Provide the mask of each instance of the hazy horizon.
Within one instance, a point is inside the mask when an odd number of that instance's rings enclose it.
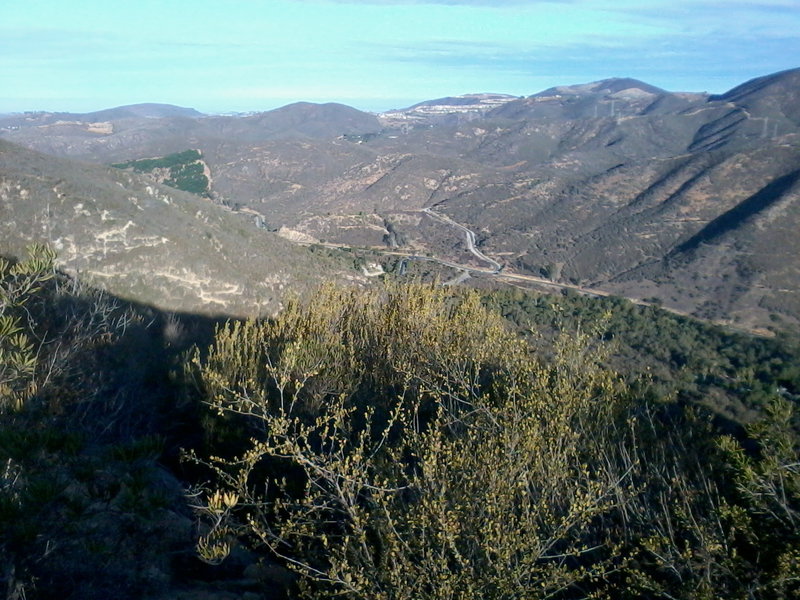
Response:
[[[0,6],[0,62],[6,85],[0,97],[0,113],[32,111],[91,112],[117,106],[151,102],[190,107],[207,114],[265,111],[298,101],[342,103],[365,111],[380,112],[439,97],[485,92],[525,96],[553,86],[583,83],[614,77],[632,77],[671,91],[721,93],[751,78],[795,67],[800,51],[800,11],[793,0],[748,1],[744,0],[658,0],[645,4],[628,0],[555,0],[548,2],[513,0],[258,0],[224,3],[214,0],[195,0],[191,5],[142,0],[133,8],[112,8],[95,0],[32,0]]]

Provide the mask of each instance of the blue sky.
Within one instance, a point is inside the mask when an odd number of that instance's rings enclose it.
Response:
[[[114,2],[94,0],[0,0],[0,113],[28,110],[88,111],[137,102],[166,102],[209,112],[266,110],[297,101],[340,102],[371,111],[403,107],[426,99],[481,91],[527,95],[555,85],[582,83],[610,77],[633,77],[670,90],[722,92],[750,78],[800,66],[800,2],[796,0],[636,0],[555,0],[551,2],[515,0],[145,0]]]

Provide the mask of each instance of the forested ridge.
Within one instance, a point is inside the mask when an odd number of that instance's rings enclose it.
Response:
[[[754,338],[616,299],[457,290],[430,284],[380,284],[368,289],[328,286],[292,301],[273,319],[222,322],[190,315],[165,314],[107,296],[55,271],[52,252],[39,246],[26,260],[0,262],[0,576],[6,598],[387,598],[792,598],[800,591],[800,483],[796,407],[800,384],[797,338],[786,332],[773,339]]]

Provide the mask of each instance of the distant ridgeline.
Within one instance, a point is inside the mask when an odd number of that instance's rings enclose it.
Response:
[[[145,173],[155,176],[158,182],[180,190],[208,197],[210,191],[209,186],[210,182],[206,174],[206,166],[199,150],[191,149],[161,157],[139,159],[111,165],[120,169],[132,169],[138,173]]]

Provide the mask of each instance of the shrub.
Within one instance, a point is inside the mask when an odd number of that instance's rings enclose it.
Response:
[[[31,324],[25,318],[25,304],[39,292],[43,283],[53,277],[55,253],[45,246],[36,245],[29,248],[29,255],[26,260],[14,263],[0,257],[0,413],[10,409],[19,410],[24,406],[26,400],[36,392],[35,374],[37,363],[37,349],[31,339]]]
[[[146,436],[160,406],[159,389],[144,384],[154,373],[167,377],[163,361],[148,373],[144,359],[157,353],[162,340],[152,340],[142,316],[109,296],[54,271],[52,251],[35,245],[25,261],[0,261],[0,491],[0,593],[7,599],[64,597],[105,598],[111,594],[119,598],[141,597],[155,573],[166,574],[174,547],[188,550],[191,542],[187,532],[163,530],[161,519],[173,523],[166,505],[182,509],[179,485],[171,485],[155,462],[163,445],[161,436]]]
[[[483,308],[476,293],[453,293],[435,287],[415,285],[368,292],[325,287],[306,304],[294,301],[276,320],[233,324],[220,330],[204,361],[196,354],[194,364],[211,409],[226,424],[249,436],[235,457],[198,460],[211,468],[216,478],[198,509],[207,519],[209,531],[198,543],[201,556],[211,562],[222,560],[238,535],[270,549],[302,575],[305,596],[380,599],[557,597],[572,593],[601,593],[604,576],[623,564],[616,544],[608,539],[602,523],[627,496],[626,471],[609,445],[625,393],[613,375],[597,367],[586,336],[562,340],[551,363],[536,361],[526,343],[508,331],[499,317]]]

